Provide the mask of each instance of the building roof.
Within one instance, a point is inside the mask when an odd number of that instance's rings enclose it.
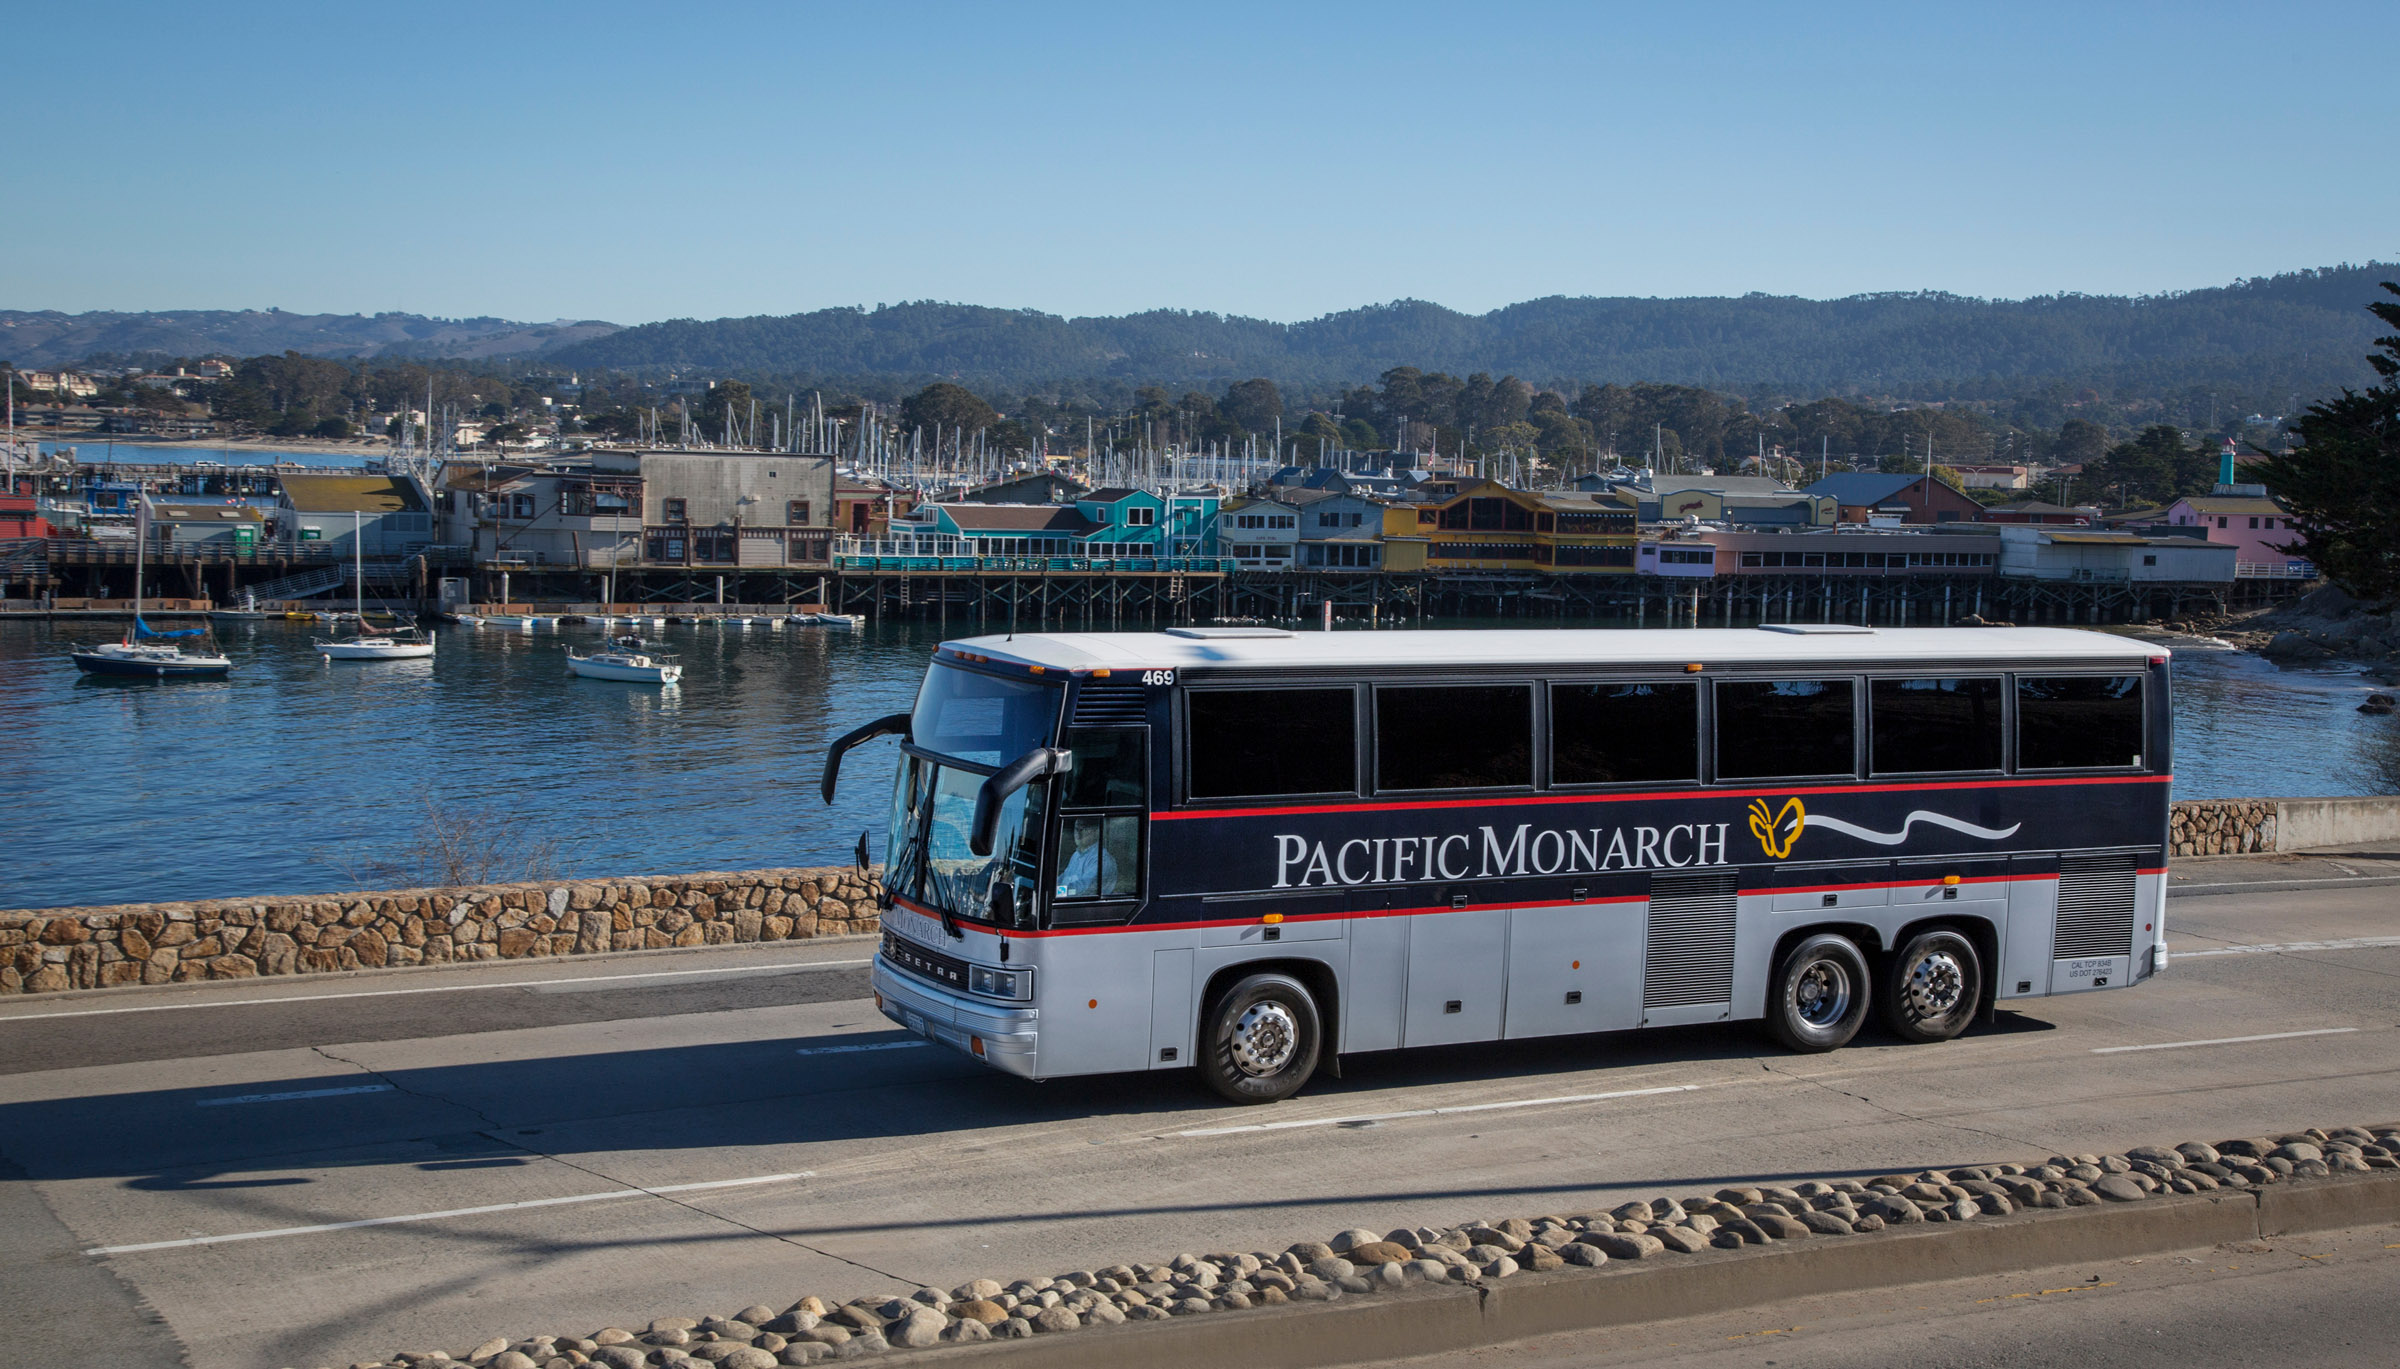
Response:
[[[1237,628],[1156,633],[1027,634],[968,638],[948,645],[996,660],[1063,669],[1196,669],[1464,667],[1534,664],[1568,667],[1659,663],[1729,665],[1793,662],[1885,662],[2038,659],[2090,660],[2129,664],[2168,654],[2157,645],[2103,633],[2054,628],[1874,629],[1787,632],[1756,629],[1438,630],[1372,633],[1283,632],[1273,629]]]
[[[2068,506],[2031,499],[1989,506],[1986,511],[1991,513],[2060,514],[2096,517],[2100,512],[2097,508],[2089,506]]]
[[[257,506],[214,503],[190,503],[152,502],[149,506],[149,515],[153,521],[171,521],[187,523],[210,522],[243,522],[262,523],[266,517],[265,511]]]
[[[2178,501],[2198,513],[2213,515],[2263,515],[2282,516],[2286,511],[2280,503],[2271,498],[2251,496],[2190,496]]]
[[[345,476],[286,474],[280,477],[286,502],[297,511],[317,513],[354,512],[388,513],[424,511],[412,484],[404,478],[388,476]]]
[[[2144,546],[2153,544],[2151,539],[2134,533],[2094,530],[2048,531],[2044,533],[2045,539],[2053,544],[2084,545]],[[2177,539],[2190,544],[2191,539]]]
[[[1130,487],[1105,487],[1077,496],[1079,502],[1117,503],[1129,498],[1145,495],[1147,491]]]
[[[1897,474],[1866,472],[1853,472],[1829,475],[1806,487],[1803,493],[1830,496],[1843,506],[1874,506],[1891,499],[1907,488],[1927,478],[1921,474]]]
[[[1779,479],[1759,476],[1675,475],[1659,475],[1652,478],[1650,488],[1653,493],[1661,495],[1697,490],[1711,493],[1746,494],[1793,493],[1792,487]]]
[[[1081,535],[1097,527],[1072,506],[947,503],[937,506],[962,530],[1002,532],[1048,532]]]

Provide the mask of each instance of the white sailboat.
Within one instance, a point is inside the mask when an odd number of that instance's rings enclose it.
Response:
[[[354,616],[358,626],[354,636],[346,640],[312,639],[325,660],[389,660],[426,658],[435,655],[435,643],[430,635],[413,626],[405,626],[379,632],[369,629],[363,617],[363,514],[354,510]]]
[[[613,640],[604,651],[579,656],[570,646],[566,658],[569,672],[579,677],[670,686],[679,683],[682,668],[674,655],[653,651],[639,636]]]

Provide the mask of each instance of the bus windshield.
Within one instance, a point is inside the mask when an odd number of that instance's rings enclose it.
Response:
[[[930,670],[912,718],[911,739],[915,748],[940,753],[940,760],[905,756],[895,785],[885,883],[889,894],[959,916],[989,921],[993,889],[1004,882],[1012,886],[1014,907],[1024,916],[1032,913],[1047,784],[1039,781],[1011,795],[1001,807],[990,857],[977,857],[968,846],[975,800],[988,772],[1054,739],[1062,693],[1055,685],[1000,678],[937,665]]]

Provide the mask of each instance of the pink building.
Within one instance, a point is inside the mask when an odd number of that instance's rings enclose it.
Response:
[[[2295,540],[2289,514],[2278,502],[2262,493],[2224,493],[2180,498],[2166,509],[2165,521],[2172,526],[2202,526],[2208,542],[2235,547],[2236,575],[2314,577],[2314,566],[2300,558],[2275,549],[2275,545]]]

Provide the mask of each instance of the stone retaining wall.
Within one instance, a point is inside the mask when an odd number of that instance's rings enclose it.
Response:
[[[2169,858],[2277,851],[2279,804],[2277,800],[2209,800],[2176,802],[2171,807]]]
[[[802,939],[877,930],[878,871],[815,868],[322,895],[0,912],[0,993],[24,993],[487,960],[554,957],[612,951]]]

